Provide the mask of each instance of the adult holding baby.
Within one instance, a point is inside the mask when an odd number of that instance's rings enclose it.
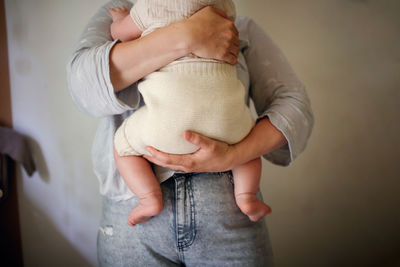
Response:
[[[95,171],[101,183],[101,193],[104,197],[102,222],[98,240],[99,262],[105,266],[178,266],[184,264],[188,266],[270,266],[272,259],[267,230],[263,221],[254,223],[241,213],[234,201],[231,169],[262,155],[276,163],[284,165],[288,164],[303,150],[312,126],[312,116],[308,100],[303,86],[296,77],[280,51],[257,25],[249,19],[239,18],[236,23],[241,35],[240,46],[235,25],[219,11],[209,7],[201,10],[185,20],[160,29],[140,39],[124,43],[112,42],[108,30],[112,20],[107,12],[108,8],[124,5],[130,9],[131,3],[124,1],[111,1],[94,16],[82,36],[81,41],[68,66],[70,90],[77,105],[85,111],[95,116],[103,117],[93,145],[93,155]],[[116,129],[127,116],[143,105],[135,83],[144,76],[190,53],[203,58],[218,59],[237,66],[238,76],[253,100],[259,116],[257,123],[248,136],[236,145],[228,145],[194,133],[185,132],[185,138],[201,149],[191,155],[170,155],[151,149],[152,156],[146,159],[169,169],[154,166],[157,178],[170,174],[170,178],[161,184],[164,208],[160,214],[145,223],[130,228],[126,223],[126,216],[137,201],[121,179],[113,160],[113,136]],[[172,169],[187,172],[173,174]]]

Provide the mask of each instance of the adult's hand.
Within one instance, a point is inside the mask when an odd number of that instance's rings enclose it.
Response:
[[[224,11],[208,6],[199,11],[183,22],[186,24],[187,34],[189,37],[189,50],[194,54],[200,57],[221,60],[233,65],[237,63],[237,57],[239,53],[239,47],[240,43],[238,30],[237,30],[233,21],[229,19]]]
[[[187,19],[167,26],[159,29],[141,38],[126,42],[115,44],[110,53],[110,78],[115,92],[122,90],[150,73],[155,71],[177,59],[192,53],[200,57],[216,59],[224,61],[231,64],[236,64],[239,51],[239,43],[238,32],[232,21],[228,19],[223,11],[209,7],[205,7]]]
[[[235,158],[235,151],[234,146],[208,138],[197,133],[189,131],[184,132],[184,139],[200,148],[197,151],[191,154],[178,155],[174,154],[170,154],[159,151],[152,147],[148,147],[148,151],[150,152],[151,156],[144,155],[143,157],[157,165],[174,170],[188,172],[217,172],[229,170],[233,168],[233,161]]]
[[[211,139],[196,133],[188,131],[184,132],[184,138],[199,148],[197,151],[191,154],[179,155],[170,154],[159,151],[151,147],[148,147],[151,156],[143,156],[148,160],[156,164],[170,169],[188,172],[217,172],[230,170],[239,165],[275,150],[287,144],[285,136],[272,124],[268,118],[260,119],[247,136],[237,144],[231,145]]]

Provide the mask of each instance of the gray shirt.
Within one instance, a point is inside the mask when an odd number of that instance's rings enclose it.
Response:
[[[137,89],[136,83],[116,94],[110,80],[109,63],[109,52],[117,41],[112,41],[109,29],[112,21],[107,8],[124,5],[130,10],[132,3],[122,0],[112,0],[106,4],[92,17],[80,38],[76,49],[67,65],[68,85],[73,100],[80,110],[93,116],[101,118],[94,141],[92,151],[92,156],[94,171],[100,182],[100,194],[115,200],[122,200],[131,198],[133,194],[127,187],[118,172],[113,157],[113,138],[116,128],[121,124],[123,120],[143,104],[140,94]],[[235,22],[239,32],[241,52],[238,57],[237,72],[239,78],[247,90],[247,99],[252,100],[259,119],[268,117],[273,125],[281,131],[288,141],[288,145],[282,148],[265,155],[264,158],[276,164],[287,166],[304,150],[313,126],[313,117],[309,100],[305,91],[305,87],[299,80],[283,54],[266,33],[251,19],[243,17],[238,17]],[[158,178],[167,175],[171,176],[174,172],[154,165],[154,170]]]

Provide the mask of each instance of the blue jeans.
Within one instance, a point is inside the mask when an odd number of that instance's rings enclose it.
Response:
[[[255,223],[250,221],[239,209],[235,203],[231,171],[222,173],[200,173],[176,174],[161,185],[163,196],[164,209],[161,213],[144,223],[132,227],[127,224],[128,215],[137,202],[136,198],[118,202],[105,198],[103,202],[103,214],[98,234],[98,257],[100,266],[242,266],[273,266],[272,250],[270,245],[268,233],[264,220]]]

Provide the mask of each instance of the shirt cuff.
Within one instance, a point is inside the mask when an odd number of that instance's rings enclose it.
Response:
[[[293,154],[293,141],[291,137],[288,125],[286,119],[280,114],[276,112],[268,110],[259,116],[257,120],[258,121],[267,117],[268,117],[271,123],[283,134],[287,141],[287,144],[282,147],[267,154],[263,155],[264,158],[272,163],[283,166],[287,166],[291,164],[295,158]]]

